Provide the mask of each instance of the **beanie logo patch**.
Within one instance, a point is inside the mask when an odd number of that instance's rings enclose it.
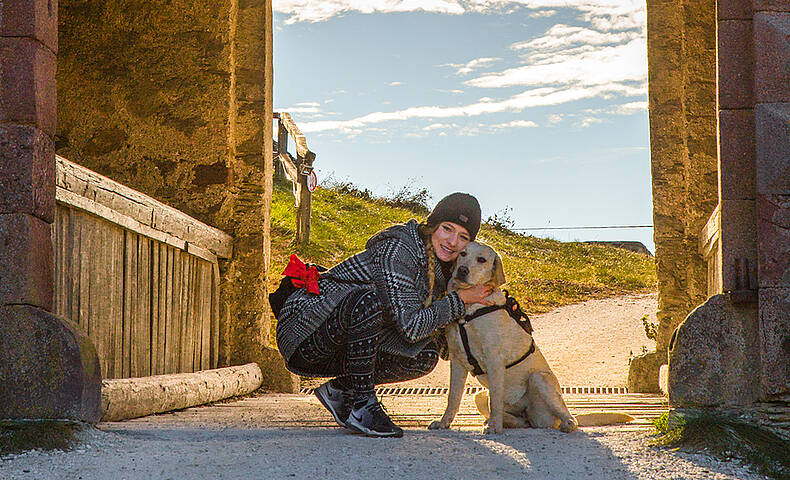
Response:
[[[459,214],[459,219],[463,222],[467,222],[469,221],[468,217],[462,214]]]

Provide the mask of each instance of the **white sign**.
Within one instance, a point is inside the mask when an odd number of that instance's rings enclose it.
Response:
[[[317,187],[318,182],[317,180],[317,176],[314,170],[307,177],[307,186],[310,192],[313,192]]]

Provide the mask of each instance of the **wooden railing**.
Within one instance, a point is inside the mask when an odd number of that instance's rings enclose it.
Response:
[[[56,217],[53,229],[53,243],[55,251],[55,313],[78,324],[94,343],[99,357],[103,379],[108,379],[191,372],[218,367],[220,333],[218,258],[230,258],[232,246],[232,237],[152,198],[57,156],[56,161]]]
[[[721,226],[721,216],[720,205],[717,205],[705,226],[701,230],[699,236],[699,252],[707,263],[707,294],[710,296],[721,293],[723,288],[722,269]]]
[[[296,232],[297,242],[303,245],[309,243],[310,234],[311,192],[308,186],[308,177],[313,173],[313,164],[316,154],[308,149],[306,139],[288,113],[280,112],[274,112],[274,118],[278,120],[277,139],[275,146],[275,160],[279,160],[281,166],[284,172],[290,179],[292,183],[296,207]],[[288,151],[289,136],[294,139],[296,154],[295,159]]]

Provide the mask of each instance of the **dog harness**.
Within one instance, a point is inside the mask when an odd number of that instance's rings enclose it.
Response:
[[[471,314],[465,316],[462,322],[459,321],[459,330],[463,346],[469,363],[473,368],[472,375],[475,376],[485,374],[479,363],[472,354],[469,344],[468,337],[465,327],[466,324],[479,317],[497,310],[506,310],[509,316],[527,333],[531,335],[533,331],[531,323],[527,315],[521,310],[520,306],[515,298],[510,296],[507,290],[503,290],[506,298],[505,304],[488,306],[480,309]],[[534,353],[536,348],[533,338],[530,347],[525,354],[515,361],[509,364],[504,368],[510,368],[520,363]]]

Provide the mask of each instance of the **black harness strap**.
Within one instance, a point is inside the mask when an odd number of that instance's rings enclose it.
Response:
[[[465,328],[465,324],[470,322],[474,319],[494,311],[504,309],[515,322],[527,333],[531,335],[533,329],[530,321],[528,317],[521,309],[515,298],[510,296],[507,290],[503,290],[506,300],[505,305],[495,305],[484,307],[475,311],[473,314],[465,315],[463,323],[459,323],[459,331],[464,349],[469,363],[473,368],[472,375],[477,376],[485,373],[472,353],[469,345],[468,336]],[[515,361],[507,365],[506,368],[510,368],[525,360],[528,357],[535,352],[536,346],[533,338],[531,344],[527,352]]]

